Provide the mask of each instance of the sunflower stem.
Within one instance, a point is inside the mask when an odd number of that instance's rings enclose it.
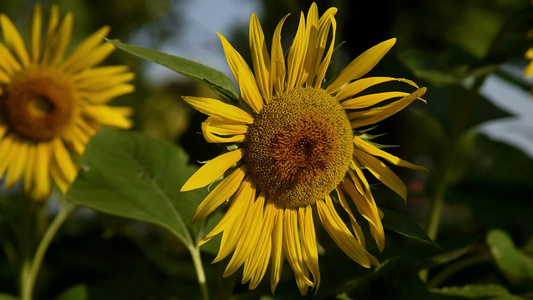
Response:
[[[22,272],[22,276],[23,276],[21,284],[22,289],[21,294],[21,300],[31,300],[36,279],[45,254],[51,242],[55,236],[58,230],[70,214],[76,207],[76,205],[70,202],[61,207],[57,215],[47,229],[37,248],[32,261],[24,264]]]
[[[209,300],[209,295],[207,287],[205,274],[202,261],[199,247],[192,246],[188,246],[188,249],[191,255],[193,262],[197,275],[198,282],[200,286],[201,291],[203,300]]]

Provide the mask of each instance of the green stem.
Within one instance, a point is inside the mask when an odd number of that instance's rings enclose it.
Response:
[[[201,291],[203,300],[209,300],[209,297],[204,270],[199,247],[189,246],[188,245],[188,249],[190,253],[196,270],[198,282],[200,286]]]
[[[76,205],[70,202],[61,207],[55,218],[47,229],[37,248],[32,261],[28,266],[26,272],[24,272],[26,264],[23,267],[23,276],[21,284],[22,289],[21,292],[21,300],[31,300],[36,279],[45,254],[52,240],[61,226],[70,214],[76,207]]]
[[[428,284],[428,286],[432,288],[436,288],[440,286],[444,281],[460,271],[471,266],[488,262],[492,260],[492,256],[489,254],[482,254],[480,255],[472,256],[456,262],[450,265],[445,268],[439,273],[432,277]]]

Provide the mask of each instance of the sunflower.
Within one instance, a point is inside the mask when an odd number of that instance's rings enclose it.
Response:
[[[209,116],[201,126],[206,142],[230,144],[229,151],[208,162],[189,178],[180,191],[187,191],[204,187],[226,174],[224,178],[208,195],[198,207],[191,222],[198,223],[230,198],[229,208],[215,228],[200,241],[201,245],[222,232],[221,248],[213,262],[218,262],[233,253],[223,275],[228,277],[244,264],[242,283],[249,282],[249,288],[254,289],[260,283],[269,265],[271,269],[271,289],[273,293],[279,281],[285,256],[293,270],[300,293],[305,296],[309,288],[318,289],[321,279],[320,275],[313,212],[336,244],[355,262],[366,268],[379,265],[378,260],[365,249],[365,237],[354,213],[355,209],[368,223],[372,236],[381,252],[385,244],[384,232],[379,213],[363,169],[367,169],[374,176],[405,199],[406,189],[403,183],[382,161],[414,169],[425,169],[400,159],[380,149],[361,128],[374,124],[394,114],[422,96],[426,91],[407,79],[384,77],[360,78],[372,69],[395,43],[395,39],[390,39],[371,48],[352,61],[329,85],[322,87],[327,68],[330,63],[335,43],[336,22],[334,18],[337,8],[330,8],[319,18],[317,6],[313,2],[306,18],[302,11],[296,35],[286,57],[281,45],[281,29],[288,15],[281,20],[275,30],[270,54],[267,49],[261,26],[255,13],[250,17],[250,45],[253,67],[253,72],[241,56],[223,36],[219,34],[228,63],[240,87],[242,104],[238,106],[214,99],[198,97],[184,97],[185,101],[199,111]],[[364,93],[372,86],[391,81],[402,82],[416,90],[412,93],[396,91],[380,93]],[[337,201],[349,220],[351,230],[345,225],[333,203]]]
[[[128,118],[132,112],[131,108],[121,107],[112,107],[105,105],[113,98],[132,92],[135,88],[128,82],[135,76],[124,66],[95,67],[101,62],[115,49],[112,45],[103,41],[102,36],[106,36],[111,28],[103,27],[83,41],[67,57],[73,26],[73,16],[70,12],[59,23],[59,10],[56,5],[51,8],[47,31],[42,41],[42,9],[39,3],[33,6],[27,48],[17,29],[6,15],[0,14],[0,24],[5,43],[0,43],[0,178],[5,175],[5,186],[10,189],[21,179],[24,192],[34,199],[45,199],[51,193],[52,179],[64,193],[76,175],[78,167],[70,154],[81,155],[90,139],[97,131],[101,124],[122,128],[129,128],[133,124]]]

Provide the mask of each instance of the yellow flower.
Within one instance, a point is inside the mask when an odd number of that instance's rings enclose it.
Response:
[[[73,16],[70,12],[59,23],[59,10],[57,6],[52,7],[45,37],[41,41],[42,27],[42,11],[40,4],[35,4],[32,13],[27,48],[19,33],[9,18],[5,14],[0,14],[0,24],[6,44],[0,43],[0,178],[5,175],[6,188],[10,188],[21,178],[24,190],[32,199],[45,199],[50,193],[53,180],[62,191],[66,190],[75,177],[78,167],[71,156],[70,151],[78,155],[82,154],[88,141],[96,132],[101,124],[128,129],[132,124],[128,117],[133,111],[128,107],[112,107],[105,105],[113,98],[133,91],[134,87],[127,83],[134,77],[125,66],[95,67],[113,51],[114,47],[101,38],[109,33],[110,27],[103,27],[81,43],[67,56],[73,25]]]
[[[253,65],[253,73],[241,56],[223,36],[219,34],[230,67],[239,85],[243,104],[239,107],[214,99],[195,97],[184,97],[185,101],[201,112],[210,115],[202,125],[204,137],[209,143],[233,143],[232,150],[213,159],[199,169],[184,185],[181,190],[187,191],[207,186],[228,171],[228,175],[216,186],[197,208],[192,223],[199,222],[230,198],[229,208],[219,223],[199,244],[204,243],[223,232],[219,253],[213,262],[218,262],[234,252],[222,276],[229,276],[244,264],[243,280],[253,290],[262,279],[269,264],[271,268],[271,288],[273,293],[280,279],[284,255],[292,267],[300,293],[304,296],[310,287],[318,289],[320,277],[313,211],[333,240],[348,256],[363,267],[379,266],[377,259],[366,250],[364,235],[353,212],[354,207],[368,222],[371,234],[381,251],[385,245],[384,233],[377,207],[362,169],[364,168],[405,199],[406,189],[403,183],[379,158],[396,165],[416,169],[425,169],[409,163],[381,150],[367,140],[358,129],[379,122],[402,109],[425,93],[425,89],[406,79],[383,77],[360,78],[373,68],[395,43],[395,39],[390,39],[371,48],[352,61],[328,86],[322,87],[334,47],[336,27],[335,14],[337,8],[330,8],[319,18],[317,5],[313,3],[306,17],[301,14],[298,30],[285,59],[281,43],[281,28],[287,16],[282,19],[275,30],[270,54],[268,53],[263,32],[256,15],[252,15],[250,23],[250,43]],[[369,94],[367,88],[390,81],[401,81],[418,89],[412,94],[397,91]],[[352,231],[343,222],[334,205],[335,197],[349,218]]]
[[[530,48],[526,51],[525,56],[526,59],[530,60],[525,70],[524,71],[524,77],[526,77],[533,76],[533,47],[531,48]]]

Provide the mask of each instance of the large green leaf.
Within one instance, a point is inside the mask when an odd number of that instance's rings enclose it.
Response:
[[[183,150],[167,142],[136,133],[109,129],[102,129],[91,141],[88,145],[82,163],[82,169],[68,192],[66,197],[68,201],[106,213],[148,222],[161,226],[167,229],[189,246],[196,244],[197,231],[204,226],[191,226],[189,222],[197,206],[205,198],[206,190],[202,189],[185,193],[180,193],[180,188],[196,168],[187,164],[188,158]]]
[[[76,285],[67,289],[57,296],[54,300],[85,300],[90,299],[89,293],[86,285],[84,284],[79,284],[81,285]]]
[[[435,247],[440,248],[440,246],[428,237],[424,231],[415,223],[408,217],[391,210],[386,209],[382,209],[384,216],[382,221],[384,228],[393,231],[406,237],[420,241],[428,244]]]
[[[496,262],[501,269],[508,274],[514,276],[533,279],[533,257],[527,255],[516,247],[509,234],[502,230],[491,230],[487,235],[486,239],[487,243]]]
[[[118,42],[109,39],[105,39],[109,42],[119,49],[120,49],[143,59],[149,60],[166,67],[191,79],[205,83],[206,83],[216,92],[221,96],[228,99],[236,100],[239,98],[234,84],[226,75],[219,71],[196,62],[184,58],[171,55],[151,49]]]

